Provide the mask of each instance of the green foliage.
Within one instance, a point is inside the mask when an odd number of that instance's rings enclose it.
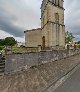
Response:
[[[22,53],[26,51],[27,49],[24,47],[14,47],[14,45],[12,49],[13,53]]]
[[[4,48],[4,46],[0,46],[0,50],[3,50]]]
[[[6,37],[4,41],[4,45],[7,46],[13,46],[18,42],[12,37]]]
[[[12,37],[7,37],[4,39],[0,39],[0,46],[13,46],[18,42]]]
[[[4,50],[3,49],[3,47],[7,47],[4,49],[5,50],[5,54],[7,54],[7,51],[10,49],[11,49],[11,53],[12,51],[12,46],[13,46],[18,42],[12,37],[7,37],[4,39],[0,39],[0,50]],[[9,47],[11,48],[7,48],[8,47]]]
[[[78,44],[78,48],[80,48],[80,44]]]
[[[0,46],[4,46],[4,39],[0,39]]]
[[[66,43],[73,42],[74,37],[75,38],[72,33],[71,33],[67,31],[65,34],[65,41]]]

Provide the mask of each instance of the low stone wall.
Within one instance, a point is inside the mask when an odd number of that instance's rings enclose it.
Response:
[[[5,73],[7,74],[8,73],[12,73],[18,71],[20,71],[24,69],[27,69],[36,65],[39,65],[50,62],[64,58],[69,56],[69,52],[66,50],[62,50],[56,51],[57,50],[53,51],[49,51],[37,52],[32,53],[18,54],[14,54],[8,55],[6,56],[5,69]]]
[[[25,71],[21,71],[17,73],[9,75],[0,76],[0,92],[52,92],[54,91],[54,87],[53,86],[55,85],[56,81],[57,81],[67,74],[68,73],[76,66],[80,64],[80,55],[75,55],[75,56],[60,60],[52,62],[51,62],[41,65],[33,67],[32,67],[26,71],[25,69]]]

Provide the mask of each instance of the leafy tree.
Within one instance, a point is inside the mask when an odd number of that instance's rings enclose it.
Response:
[[[3,50],[5,48],[4,43],[4,39],[0,39],[0,50]]]
[[[0,50],[2,50],[3,49],[0,45]]]
[[[10,46],[11,48],[11,53],[12,51],[12,46],[13,46],[18,42],[12,37],[6,37],[4,40],[4,44],[6,47],[6,54],[7,52],[7,47]]]
[[[18,42],[12,37],[7,37],[4,39],[0,39],[0,49],[2,50],[5,45],[6,47],[5,51],[7,54],[7,47],[10,46],[11,48],[11,53],[12,51],[12,46],[13,46]]]
[[[4,46],[4,39],[0,39],[0,46]]]
[[[7,46],[13,46],[18,42],[12,37],[6,37],[4,41],[4,45]]]
[[[75,38],[72,33],[71,33],[67,31],[65,34],[65,41],[66,43],[73,42],[74,37]]]
[[[0,50],[3,50],[4,48],[4,46],[0,46]]]

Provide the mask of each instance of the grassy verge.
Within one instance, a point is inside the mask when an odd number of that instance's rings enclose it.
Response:
[[[23,53],[27,51],[28,50],[24,47],[13,47],[12,51],[14,52],[12,53]]]

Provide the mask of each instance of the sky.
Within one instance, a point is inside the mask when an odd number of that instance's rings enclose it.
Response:
[[[20,42],[24,42],[25,38],[24,40],[24,31],[27,30],[40,27],[40,17],[41,12],[40,8],[42,0],[0,0],[0,39],[7,37],[11,37],[9,36],[13,37]],[[65,19],[66,31],[68,31],[74,34],[76,38],[74,40],[76,41],[80,41],[80,17],[79,19],[80,13],[80,0],[64,0],[65,15]]]

